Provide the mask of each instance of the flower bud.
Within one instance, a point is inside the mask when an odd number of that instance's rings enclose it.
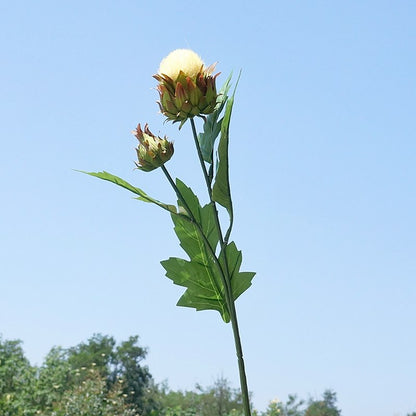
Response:
[[[217,95],[215,81],[219,73],[213,76],[211,75],[214,69],[215,65],[206,68],[202,60],[195,52],[185,49],[179,49],[172,52],[165,58],[161,62],[158,74],[152,76],[159,82],[157,89],[159,93],[160,99],[158,103],[161,111],[168,119],[174,122],[181,122],[181,127],[188,118],[212,113],[216,106]]]
[[[137,127],[133,132],[134,136],[139,140],[139,144],[136,150],[138,158],[138,162],[135,162],[138,169],[148,172],[153,170],[161,166],[171,158],[174,152],[173,143],[167,140],[166,135],[163,139],[151,133],[146,122],[146,124],[143,132],[139,123]]]

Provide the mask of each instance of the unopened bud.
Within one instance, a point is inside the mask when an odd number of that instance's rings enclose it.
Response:
[[[146,123],[145,127],[143,132],[139,123],[137,127],[133,133],[139,141],[139,144],[136,150],[138,158],[138,162],[135,162],[138,169],[148,172],[153,170],[161,166],[171,158],[174,152],[173,143],[167,140],[166,135],[163,139],[151,133]]]

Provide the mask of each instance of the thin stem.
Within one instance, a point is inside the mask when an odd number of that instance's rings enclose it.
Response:
[[[224,249],[224,253],[226,273],[227,278],[225,279],[226,283],[226,291],[229,298],[228,302],[231,321],[238,364],[239,370],[240,381],[240,385],[242,393],[244,414],[247,416],[251,416],[251,413],[248,387],[243,354],[236,309],[235,306],[235,302],[232,293],[231,278],[227,264],[227,258],[225,248]]]
[[[189,207],[178,188],[177,187],[171,176],[165,166],[166,165],[162,165],[161,167],[170,184],[174,190],[178,198],[182,203],[185,209],[192,220],[195,221],[195,219]]]
[[[232,293],[231,278],[228,266],[226,251],[231,230],[232,222],[226,234],[225,239],[223,238],[222,231],[219,220],[218,212],[215,201],[213,200],[211,184],[212,182],[206,168],[205,162],[202,155],[195,126],[194,120],[191,118],[190,120],[195,144],[207,187],[210,200],[213,208],[215,221],[220,240],[221,250],[224,256],[224,265],[225,269],[223,272],[227,304],[229,310],[233,333],[239,370],[241,391],[242,391],[243,405],[245,416],[251,416],[249,393],[245,369],[242,347],[234,298]],[[214,258],[217,258],[214,253]],[[229,219],[232,221],[232,217]]]
[[[182,194],[166,168],[163,164],[161,167],[170,184],[174,190],[178,198],[182,204],[185,210],[189,217],[189,220],[197,227],[204,239],[206,239],[206,237],[197,221],[192,212],[190,208]],[[211,246],[209,245],[210,249],[212,250]]]
[[[212,194],[210,177],[209,177],[200,147],[196,130],[195,123],[193,118],[190,119],[193,135],[193,136],[197,150],[198,155],[203,172],[209,195],[210,199],[211,201],[212,199]]]

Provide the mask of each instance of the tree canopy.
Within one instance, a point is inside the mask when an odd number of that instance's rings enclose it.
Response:
[[[84,342],[66,349],[58,346],[52,347],[40,367],[32,366],[24,354],[21,340],[4,340],[0,335],[0,415],[5,416],[196,416],[243,416],[242,398],[239,389],[233,389],[226,378],[218,377],[211,386],[203,387],[197,384],[193,390],[181,391],[170,390],[166,382],[156,384],[148,367],[144,364],[147,354],[147,348],[141,346],[137,335],[119,343],[111,336],[96,334]],[[264,412],[254,411],[252,416],[341,416],[341,411],[337,406],[337,397],[334,391],[326,390],[319,399],[300,400],[296,395],[290,395],[287,401],[272,400]],[[416,416],[414,412],[406,416]]]

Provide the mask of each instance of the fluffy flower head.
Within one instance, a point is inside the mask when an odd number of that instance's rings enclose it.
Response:
[[[158,103],[162,114],[166,116],[168,120],[175,122],[180,122],[180,129],[187,119],[212,113],[215,109],[217,97],[215,79],[220,74],[212,75],[215,65],[206,68],[201,58],[193,51],[186,49],[178,49],[170,53],[161,63],[158,74],[153,76],[159,83],[157,87],[160,99]]]
[[[178,49],[173,51],[166,57],[161,61],[158,73],[161,75],[166,75],[172,79],[172,80],[176,81],[181,70],[186,76],[188,76],[191,78],[196,78],[197,74],[203,71],[204,67],[204,63],[198,54],[193,51],[189,49]]]

